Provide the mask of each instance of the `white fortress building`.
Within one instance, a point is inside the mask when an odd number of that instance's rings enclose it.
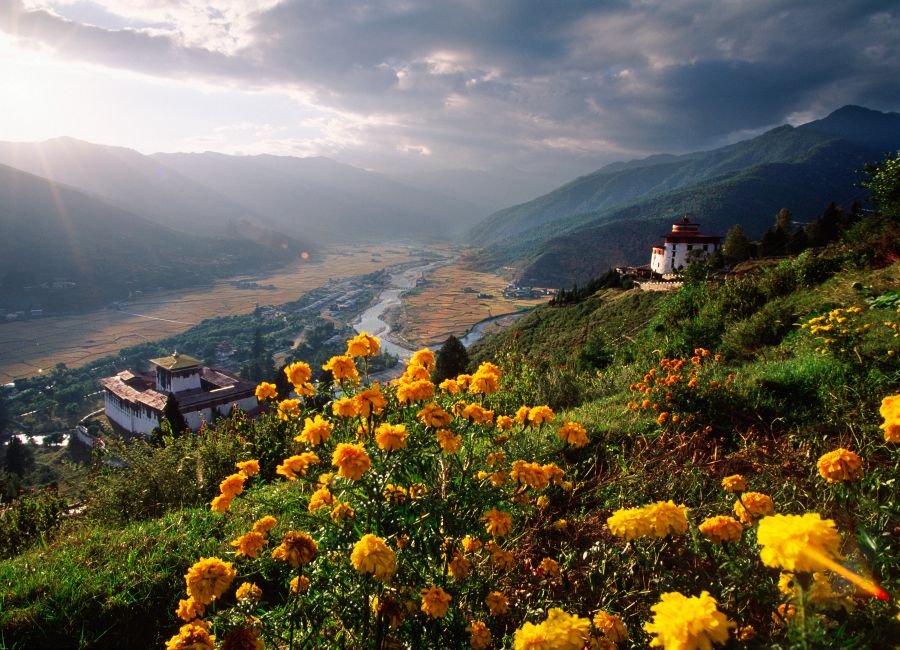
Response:
[[[686,214],[681,222],[673,224],[671,233],[664,235],[664,242],[652,248],[651,262],[650,267],[652,271],[661,275],[672,274],[688,266],[691,261],[708,256],[715,252],[720,246],[720,237],[699,232],[699,224],[691,222]]]
[[[149,360],[156,370],[148,374],[135,374],[127,370],[100,380],[104,393],[104,411],[110,421],[129,434],[147,436],[160,425],[168,395],[174,394],[180,411],[191,430],[198,430],[204,421],[213,422],[217,416],[226,414],[234,405],[247,412],[251,412],[258,407],[254,386],[229,372],[204,366],[195,358],[176,352],[170,356]]]

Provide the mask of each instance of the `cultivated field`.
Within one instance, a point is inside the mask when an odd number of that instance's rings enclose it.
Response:
[[[25,321],[0,324],[0,382],[8,382],[15,378],[33,375],[60,362],[72,367],[97,359],[144,340],[156,340],[181,332],[207,318],[247,313],[257,305],[280,304],[298,299],[303,293],[326,284],[329,279],[364,274],[413,259],[410,250],[396,246],[335,248],[326,252],[323,259],[315,262],[301,260],[268,276],[242,276],[219,281],[207,288],[151,293],[130,301],[119,310],[111,308],[81,315],[42,318]],[[231,284],[242,280],[272,288],[239,288]]]
[[[397,330],[407,341],[417,346],[439,346],[451,334],[462,337],[475,323],[488,318],[516,312],[523,307],[531,307],[548,302],[548,297],[533,299],[507,299],[503,297],[503,290],[509,282],[497,275],[475,271],[465,268],[463,262],[459,261],[439,268],[427,276],[425,285],[404,295],[400,312],[397,318]],[[492,297],[479,297],[479,294],[490,294]]]

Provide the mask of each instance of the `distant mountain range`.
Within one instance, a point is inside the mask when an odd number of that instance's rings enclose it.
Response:
[[[658,155],[641,160],[611,164],[526,203],[495,212],[468,233],[467,241],[482,248],[472,261],[484,268],[512,267],[521,283],[542,286],[572,286],[619,264],[642,264],[649,261],[650,247],[657,242],[673,220],[686,213],[702,224],[704,230],[724,234],[737,222],[752,236],[760,236],[773,222],[778,209],[788,206],[799,221],[812,221],[832,200],[843,205],[866,196],[858,185],[861,167],[900,147],[900,115],[847,105],[825,118],[798,127],[782,126],[751,139],[710,151],[681,155]]]

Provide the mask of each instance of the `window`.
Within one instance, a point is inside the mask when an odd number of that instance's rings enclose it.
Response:
[[[689,244],[687,246],[687,250],[690,251],[693,249],[693,245]]]
[[[708,251],[708,246],[709,245],[705,244],[703,246],[703,251]]]

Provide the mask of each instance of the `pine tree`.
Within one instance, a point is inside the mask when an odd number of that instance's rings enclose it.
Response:
[[[4,469],[11,474],[22,477],[33,462],[33,455],[29,449],[24,445],[18,437],[14,437],[6,444],[4,463]]]
[[[180,411],[177,399],[173,393],[169,393],[163,412],[163,419],[167,420],[170,426],[173,435],[177,436],[182,435],[185,431],[189,429],[184,417]]]
[[[752,243],[740,224],[735,224],[729,231],[723,244],[722,248],[722,252],[727,262],[732,265],[750,258],[752,251]]]
[[[455,377],[460,374],[465,372],[470,361],[466,348],[457,337],[450,335],[438,352],[436,356],[434,379],[434,383],[440,383],[446,379]]]

